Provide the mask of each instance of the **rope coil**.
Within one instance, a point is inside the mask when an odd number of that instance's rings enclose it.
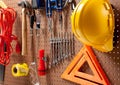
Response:
[[[10,55],[13,51],[13,49],[11,45],[11,43],[14,39],[17,43],[16,46],[16,52],[19,53],[20,52],[20,48],[17,37],[16,36],[12,34],[12,30],[13,24],[16,18],[16,13],[14,9],[10,8],[0,8],[0,64],[7,65],[9,64],[10,60]]]

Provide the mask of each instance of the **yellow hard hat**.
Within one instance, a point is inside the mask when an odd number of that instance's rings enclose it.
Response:
[[[72,24],[72,30],[76,37],[83,43],[91,46],[99,50],[99,51],[106,52],[111,51],[113,48],[113,40],[114,24],[114,14],[111,6],[108,0],[81,0],[79,4],[76,7],[73,13],[72,14],[71,18]]]

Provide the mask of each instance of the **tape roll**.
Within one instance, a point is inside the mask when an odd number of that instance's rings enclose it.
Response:
[[[12,75],[15,77],[27,76],[29,71],[28,65],[25,63],[21,64],[14,64],[12,67]]]

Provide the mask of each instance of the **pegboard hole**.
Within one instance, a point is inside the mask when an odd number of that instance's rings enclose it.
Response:
[[[117,57],[118,61],[120,58],[118,57]]]
[[[118,65],[120,65],[119,61],[117,64]]]
[[[119,43],[119,41],[116,42]]]
[[[119,52],[116,53],[119,54]]]
[[[118,45],[117,48],[119,49]]]
[[[116,26],[119,27],[118,23]]]
[[[114,54],[116,53],[114,52],[113,52]]]
[[[116,15],[119,16],[119,14]]]
[[[115,20],[118,22],[119,22],[119,19]]]
[[[116,31],[119,32],[119,30]]]

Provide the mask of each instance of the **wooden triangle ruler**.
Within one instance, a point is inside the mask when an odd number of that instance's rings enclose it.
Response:
[[[61,76],[61,78],[77,83],[83,85],[110,85],[110,83],[108,79],[105,74],[96,58],[95,54],[93,52],[90,46],[84,46],[81,50],[75,57],[68,67],[67,68],[63,73]],[[79,71],[79,70],[83,65],[86,61],[87,62],[89,66],[93,73],[93,75],[82,72]]]

